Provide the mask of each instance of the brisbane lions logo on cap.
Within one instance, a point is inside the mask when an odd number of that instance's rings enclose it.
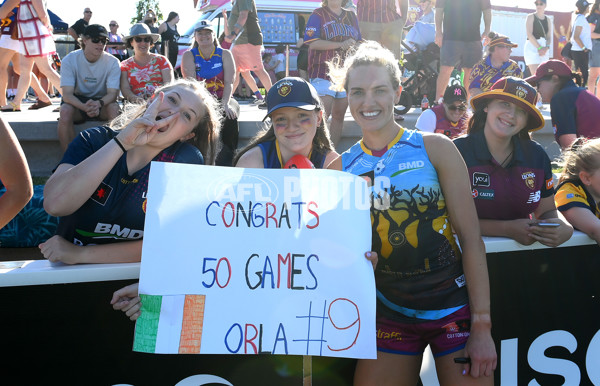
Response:
[[[529,91],[524,88],[519,86],[517,86],[515,94],[518,98],[522,99],[527,100],[528,92]]]
[[[283,82],[278,85],[278,94],[282,97],[286,97],[291,91],[292,87],[292,83],[290,82]]]

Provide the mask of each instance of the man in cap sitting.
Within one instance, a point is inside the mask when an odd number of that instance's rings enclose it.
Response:
[[[63,58],[61,69],[61,87],[63,91],[58,128],[58,136],[63,152],[75,136],[74,125],[90,120],[99,120],[106,121],[114,119],[119,114],[119,106],[116,102],[120,86],[120,68],[118,59],[104,51],[108,38],[108,32],[103,26],[96,24],[87,26],[80,38],[81,49],[72,52]]]

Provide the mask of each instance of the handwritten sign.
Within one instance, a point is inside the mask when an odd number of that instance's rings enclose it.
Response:
[[[347,173],[324,170],[278,170],[229,168],[152,162],[147,198],[147,209],[140,279],[140,290],[143,306],[142,315],[136,325],[134,350],[155,353],[245,354],[285,354],[364,358],[376,358],[375,325],[375,285],[372,267],[363,254],[371,248],[371,228],[368,193],[365,180]]]

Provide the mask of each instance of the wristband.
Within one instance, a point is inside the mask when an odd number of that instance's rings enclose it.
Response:
[[[125,152],[126,154],[126,150],[125,148],[122,144],[117,138],[118,137],[113,137],[113,139],[122,150],[124,154]]]
[[[545,47],[540,46],[536,49],[539,51]]]
[[[105,104],[103,100],[101,99],[97,100],[100,102],[101,108],[104,107]]]
[[[236,29],[241,30],[243,27],[238,23],[237,22],[234,26],[234,28],[238,28]]]

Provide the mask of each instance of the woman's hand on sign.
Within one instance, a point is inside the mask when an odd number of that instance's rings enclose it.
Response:
[[[123,311],[130,320],[135,321],[141,314],[141,299],[138,295],[138,289],[139,283],[135,283],[115,291],[110,302],[114,310]]]

